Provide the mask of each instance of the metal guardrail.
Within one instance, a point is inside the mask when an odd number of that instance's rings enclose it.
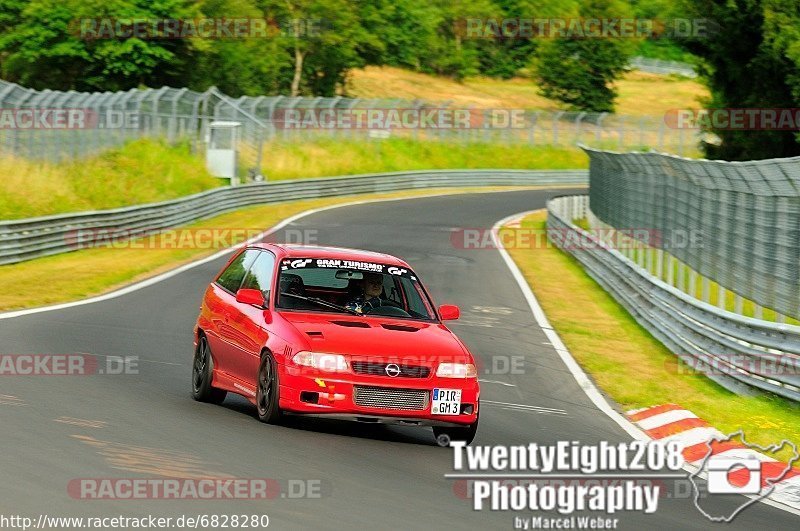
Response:
[[[588,241],[596,244],[561,249],[576,258],[590,276],[615,298],[648,331],[691,367],[697,368],[715,381],[734,392],[752,394],[755,389],[765,390],[800,402],[800,326],[775,323],[747,317],[723,310],[694,298],[660,280],[616,250],[598,241],[589,233],[573,224],[572,220],[586,218],[589,214],[589,196],[564,196],[548,201],[548,229],[563,232],[563,237],[553,241],[557,245],[564,241]],[[567,232],[575,232],[574,237],[566,237]]]
[[[39,257],[57,254],[91,246],[94,241],[107,242],[111,232],[117,238],[124,236],[143,236],[250,205],[316,198],[413,189],[472,186],[558,185],[587,185],[589,173],[583,170],[442,170],[401,172],[352,176],[279,181],[215,189],[176,200],[123,208],[0,222],[0,265],[20,262]]]

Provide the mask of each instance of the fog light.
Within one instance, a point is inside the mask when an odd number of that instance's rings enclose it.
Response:
[[[461,414],[466,414],[468,415],[473,413],[474,409],[474,405],[472,404],[462,404],[461,409]]]
[[[307,403],[317,404],[319,399],[319,393],[313,392],[304,391],[300,393],[300,401]]]

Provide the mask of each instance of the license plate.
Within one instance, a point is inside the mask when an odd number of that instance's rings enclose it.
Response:
[[[433,388],[432,403],[431,413],[437,415],[456,415],[460,414],[461,398],[461,389],[451,389]]]

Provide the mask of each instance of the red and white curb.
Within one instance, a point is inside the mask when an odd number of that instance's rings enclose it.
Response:
[[[759,452],[737,440],[725,440],[728,436],[711,426],[691,412],[674,404],[666,404],[627,412],[628,418],[653,440],[664,442],[678,441],[683,448],[682,453],[690,471],[696,472],[709,453],[709,440],[712,456],[736,459],[759,459],[761,470],[761,496],[772,486],[766,481],[779,477],[786,469],[787,464]],[[800,468],[792,466],[775,485],[774,490],[767,498],[775,502],[800,510]],[[747,483],[750,473],[746,470],[736,470],[727,475],[731,484],[741,486]]]

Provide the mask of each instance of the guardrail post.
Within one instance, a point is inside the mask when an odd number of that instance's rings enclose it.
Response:
[[[20,246],[19,239],[19,234],[17,230],[12,230],[5,226],[0,226],[0,264],[17,262],[21,260],[18,254]],[[8,250],[2,250],[5,246]]]
[[[637,262],[640,267],[645,268],[645,262],[646,248],[643,243],[639,242],[636,247],[637,253]]]
[[[667,257],[667,283],[672,286],[676,285],[675,284],[675,262],[675,258],[669,254]]]
[[[735,294],[734,299],[734,312],[737,314],[742,315],[743,313],[743,301],[744,301],[743,297],[737,294]]]
[[[689,283],[688,292],[692,297],[696,297],[697,278],[698,276],[697,272],[693,269],[689,269]]]
[[[658,278],[663,280],[664,251],[660,248],[656,250],[656,267],[655,276]]]

